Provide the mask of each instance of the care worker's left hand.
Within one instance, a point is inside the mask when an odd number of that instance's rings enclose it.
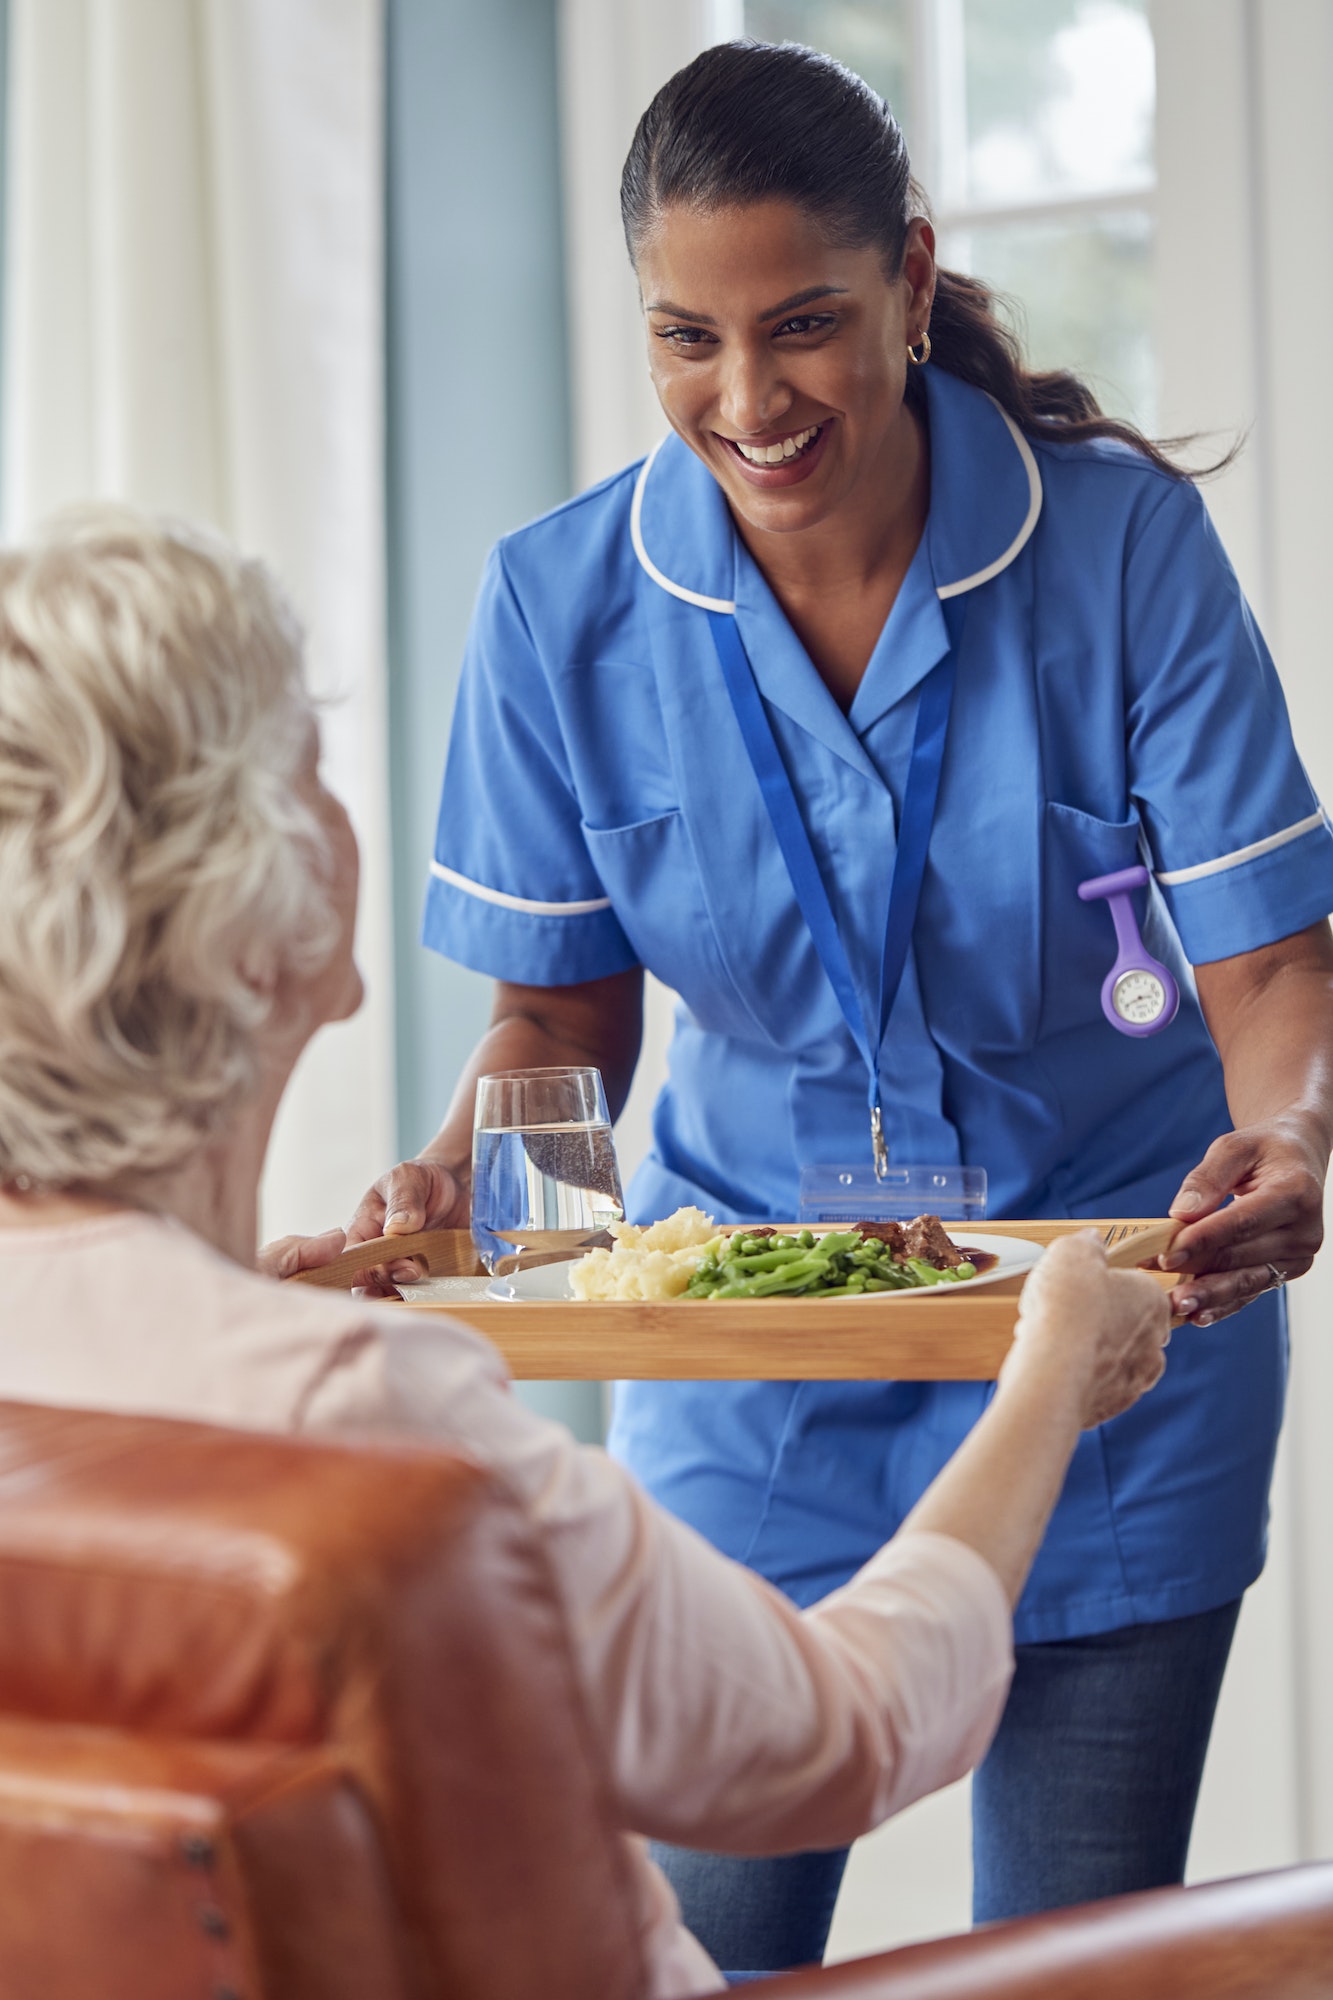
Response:
[[[1308,1271],[1323,1239],[1324,1162],[1321,1143],[1297,1117],[1226,1134],[1214,1142],[1199,1165],[1186,1177],[1169,1213],[1188,1222],[1161,1263],[1163,1268],[1191,1272],[1192,1276],[1175,1287],[1171,1296],[1172,1312],[1204,1326],[1243,1307],[1261,1292]]]
[[[1236,1129],[1215,1139],[1200,1164],[1187,1175],[1168,1212],[1187,1222],[1161,1263],[1164,1269],[1191,1273],[1172,1290],[1172,1311],[1203,1326],[1236,1311],[1263,1291],[1306,1273],[1323,1239],[1323,1194],[1333,1132],[1333,938],[1326,921],[1255,951],[1196,967],[1199,1000],[1223,1064],[1228,1099]]]

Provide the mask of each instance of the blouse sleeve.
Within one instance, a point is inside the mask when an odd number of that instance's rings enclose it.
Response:
[[[626,970],[638,963],[589,856],[558,720],[536,644],[510,579],[500,545],[488,560],[469,637],[451,733],[423,924],[423,941],[441,954],[499,979],[538,985],[572,984]]]
[[[567,1616],[577,1667],[625,1827],[651,1836],[739,1853],[843,1845],[914,1799],[963,1775],[982,1755],[998,1722],[1013,1667],[1009,1603],[995,1573],[976,1552],[948,1538],[909,1531],[888,1545],[847,1585],[805,1613],[656,1506],[618,1464],[522,1406],[509,1392],[502,1362],[489,1345],[448,1322],[406,1327],[397,1320],[375,1342],[345,1349],[304,1412],[308,1427],[406,1430],[464,1447],[505,1479],[524,1502],[544,1545]]]
[[[1130,782],[1151,848],[1152,865],[1190,962],[1203,963],[1267,945],[1317,922],[1333,909],[1333,835],[1295,750],[1283,694],[1273,662],[1197,491],[1185,483],[1153,484],[1155,500],[1130,546],[1125,571],[1126,698]]]

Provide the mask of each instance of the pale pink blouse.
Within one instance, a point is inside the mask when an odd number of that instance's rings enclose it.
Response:
[[[655,1506],[601,1450],[584,1447],[513,1397],[498,1353],[464,1325],[298,1285],[279,1285],[233,1264],[177,1224],[134,1212],[53,1229],[0,1230],[0,1396],[280,1430],[403,1433],[463,1448],[499,1473],[522,1500],[545,1546],[567,1612],[578,1670],[629,1844],[650,1973],[645,2000],[668,2000],[721,1987],[719,1972],[681,1923],[673,1892],[646,1854],[643,1837],[735,1853],[841,1846],[917,1798],[963,1775],[983,1754],[999,1718],[1013,1665],[1008,1599],[990,1566],[968,1547],[940,1535],[907,1533],[883,1549],[847,1585],[804,1613]]]

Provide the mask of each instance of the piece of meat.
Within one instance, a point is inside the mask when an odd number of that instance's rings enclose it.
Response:
[[[928,1262],[939,1269],[952,1269],[965,1261],[963,1253],[949,1238],[938,1216],[922,1215],[907,1224],[904,1233],[906,1255]]]
[[[906,1250],[903,1225],[895,1219],[883,1222],[860,1222],[856,1226],[861,1237],[885,1243],[893,1258],[900,1262],[908,1254]]]

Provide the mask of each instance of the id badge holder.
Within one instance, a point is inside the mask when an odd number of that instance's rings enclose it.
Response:
[[[800,1180],[799,1222],[803,1225],[828,1224],[844,1227],[858,1222],[909,1221],[922,1214],[936,1214],[944,1224],[984,1221],[987,1203],[987,1176],[984,1169],[957,1165],[888,1166],[880,1177],[871,1165],[833,1164],[803,1167]]]

